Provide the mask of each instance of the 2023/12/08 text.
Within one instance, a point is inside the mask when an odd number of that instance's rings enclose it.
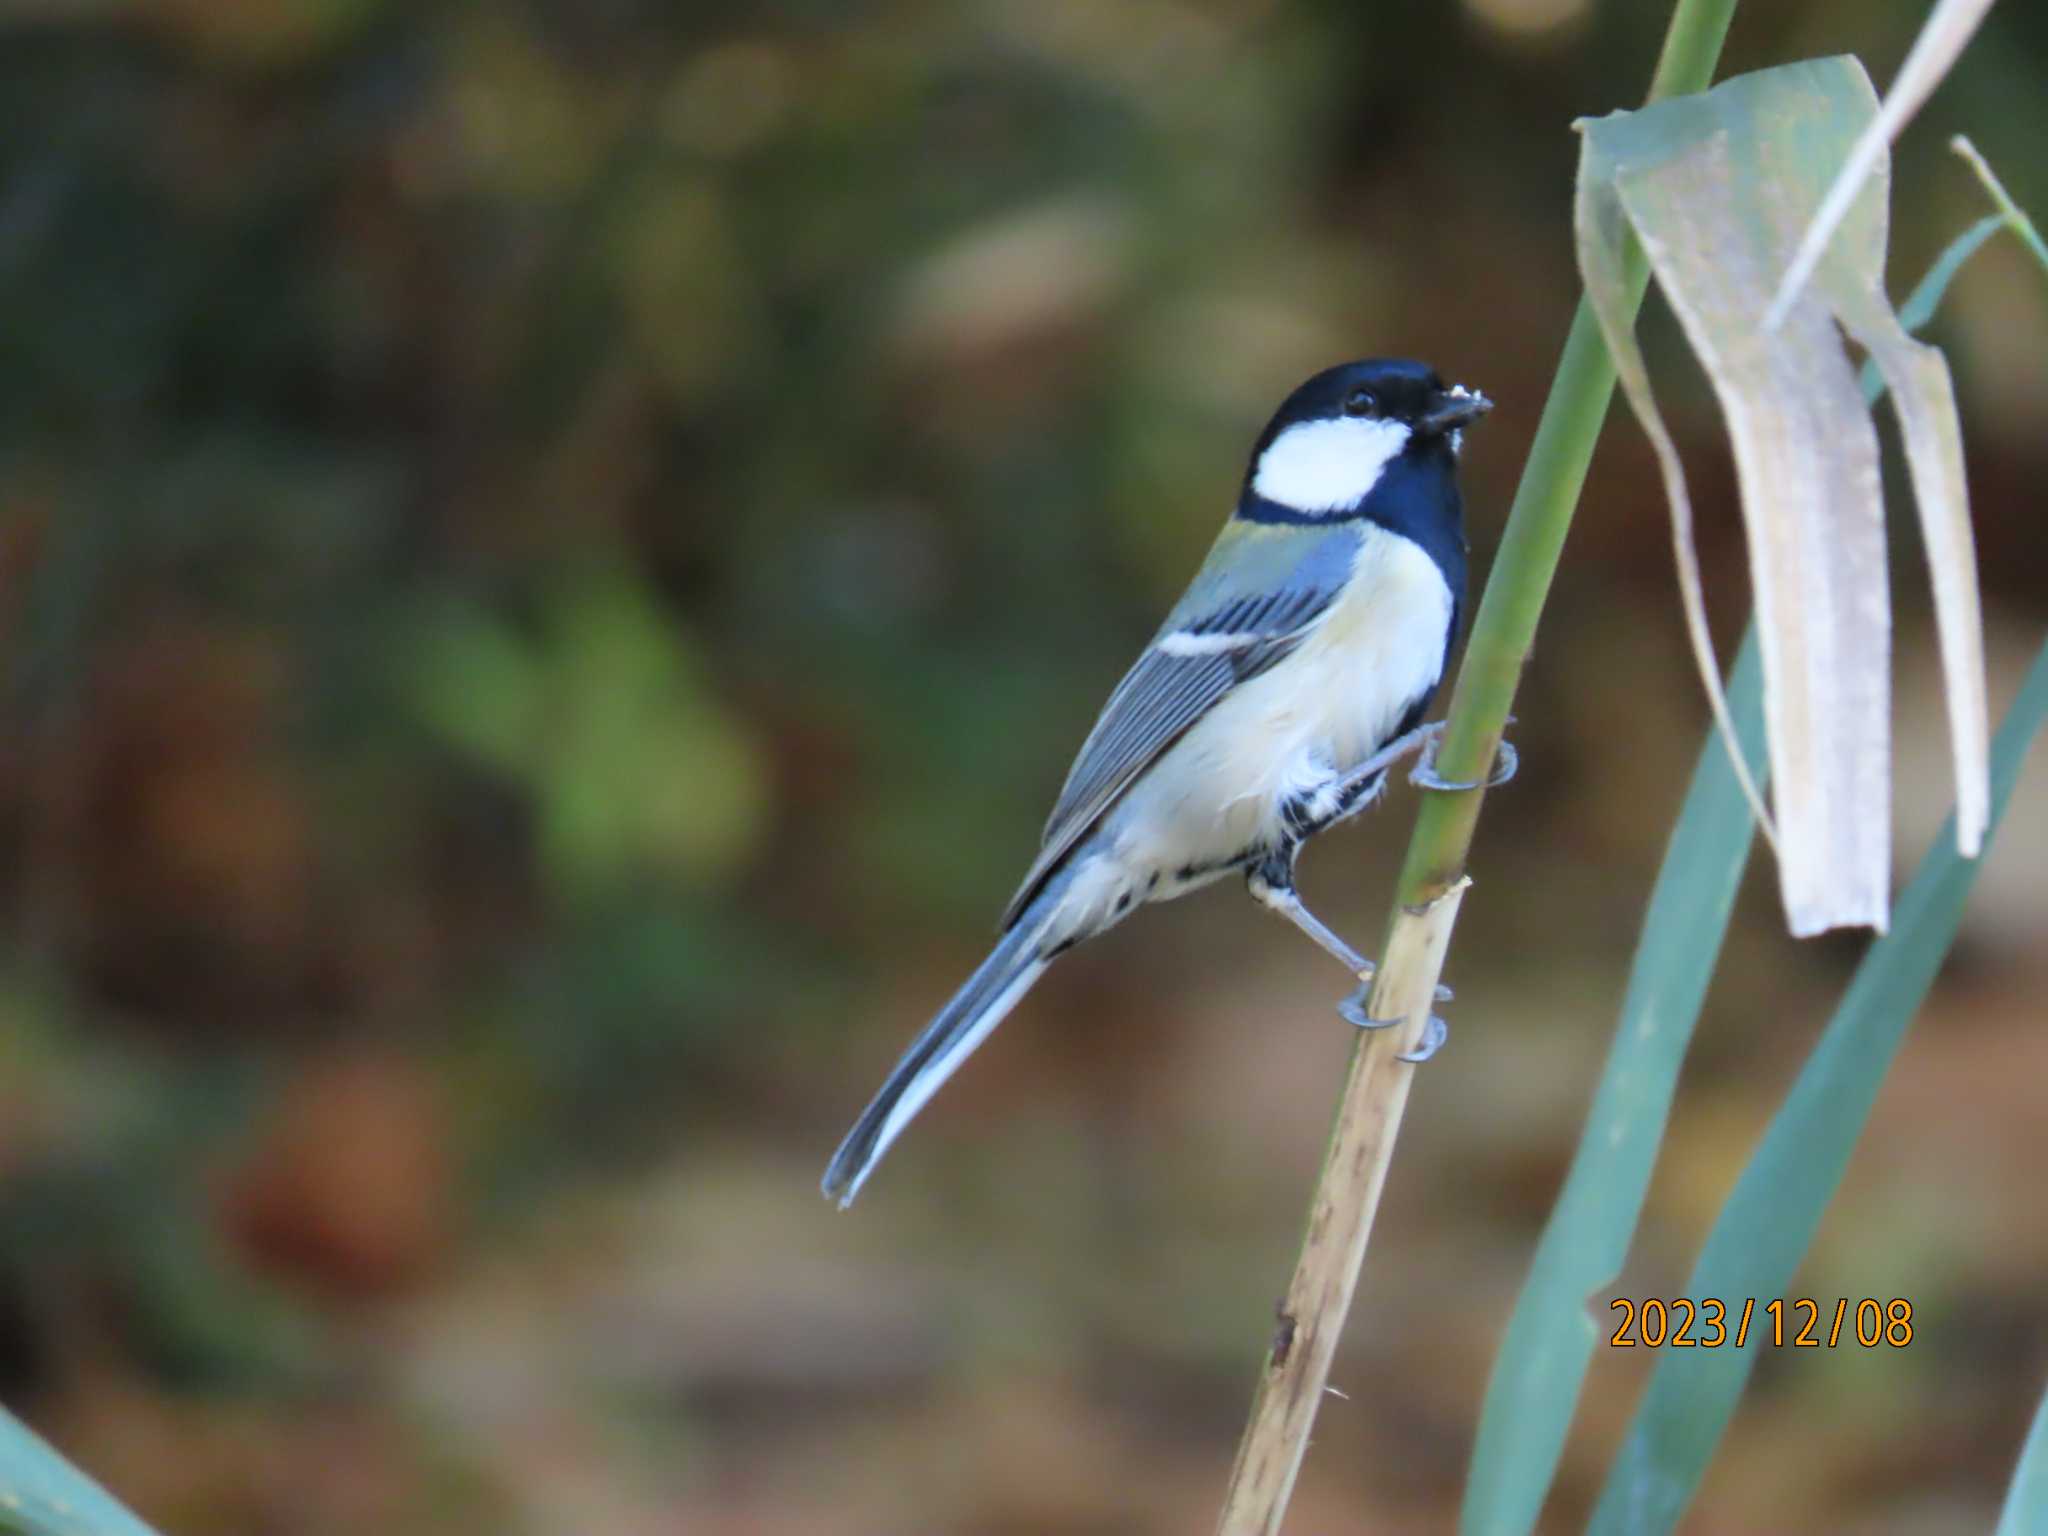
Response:
[[[1775,1347],[1834,1348],[1852,1344],[1866,1348],[1905,1347],[1914,1339],[1913,1306],[1907,1299],[1839,1298],[1832,1304],[1811,1298],[1740,1299],[1739,1303],[1715,1298],[1621,1298],[1609,1303],[1618,1323],[1608,1341],[1612,1347],[1745,1347],[1754,1331],[1758,1341]]]

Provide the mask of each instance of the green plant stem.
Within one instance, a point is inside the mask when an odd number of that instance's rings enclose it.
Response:
[[[2044,268],[2048,270],[2048,246],[2031,218],[2013,200],[1981,154],[1967,137],[1958,135],[1951,142],[1951,148],[1968,163],[1999,210],[2004,221]]]
[[[1274,1536],[1279,1531],[1356,1284],[1413,1073],[1396,1055],[1418,1037],[1455,919],[1460,882],[1483,794],[1482,790],[1427,794],[1410,845],[1373,1001],[1375,1017],[1405,1019],[1402,1027],[1369,1032],[1354,1050],[1274,1346],[1262,1373],[1219,1522],[1221,1536]],[[1475,622],[1438,757],[1439,773],[1455,782],[1483,780],[1494,758],[1617,378],[1590,308],[1581,299]],[[1677,0],[1652,86],[1651,99],[1698,91],[1710,83],[1736,0]],[[1631,250],[1627,272],[1636,304],[1647,286],[1647,263]]]
[[[1452,781],[1481,782],[1494,759],[1614,390],[1617,376],[1589,303],[1581,298],[1518,488],[1461,667],[1437,761],[1439,774]],[[1476,826],[1484,791],[1426,795],[1401,873],[1398,899],[1403,906],[1420,903],[1460,878]],[[1650,90],[1650,101],[1701,90],[1709,84],[1735,7],[1735,0],[1680,0]],[[1631,314],[1639,307],[1648,282],[1647,261],[1632,241],[1624,259]]]
[[[1451,781],[1474,782],[1486,779],[1504,732],[1508,715],[1617,378],[1589,306],[1580,301],[1482,600],[1458,677],[1437,760],[1438,772]],[[1462,872],[1485,794],[1479,791],[1425,795],[1397,887],[1402,905],[1417,904],[1455,881]],[[1647,281],[1647,267],[1639,252],[1634,252],[1628,276],[1638,304]]]

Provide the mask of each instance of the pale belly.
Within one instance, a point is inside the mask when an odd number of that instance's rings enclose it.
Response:
[[[1066,906],[1078,930],[1112,920],[1137,902],[1166,898],[1218,878],[1252,857],[1278,849],[1292,838],[1283,816],[1288,805],[1332,784],[1387,744],[1408,711],[1440,681],[1453,600],[1434,562],[1413,543],[1376,528],[1361,549],[1356,579],[1313,634],[1279,665],[1235,689],[1138,779],[1103,823],[1102,856],[1078,870]]]

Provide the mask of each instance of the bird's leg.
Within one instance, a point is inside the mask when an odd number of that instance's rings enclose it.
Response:
[[[1382,1021],[1370,1021],[1365,1017],[1364,1002],[1376,973],[1376,963],[1351,947],[1307,908],[1294,885],[1293,864],[1300,845],[1294,844],[1259,861],[1247,871],[1247,887],[1254,900],[1291,922],[1359,979],[1359,990],[1338,1006],[1340,1014],[1361,1027],[1378,1027]],[[1435,995],[1438,1001],[1450,1001],[1454,993],[1447,986],[1438,985]]]
[[[1421,751],[1426,761],[1433,753],[1433,747],[1444,728],[1444,722],[1438,721],[1420,726],[1395,739],[1346,774],[1328,793],[1334,804],[1348,807],[1367,785],[1384,774],[1388,768],[1410,754]]]
[[[1293,864],[1298,845],[1291,845],[1254,864],[1247,873],[1247,887],[1254,900],[1292,923],[1360,980],[1362,986],[1369,984],[1376,972],[1376,963],[1353,949],[1304,905],[1294,885]]]

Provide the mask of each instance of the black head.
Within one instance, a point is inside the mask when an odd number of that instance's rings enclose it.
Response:
[[[1360,508],[1396,460],[1440,461],[1446,472],[1453,467],[1462,428],[1492,408],[1485,396],[1445,383],[1425,364],[1403,359],[1368,359],[1332,367],[1310,378],[1287,397],[1258,440],[1247,473],[1247,491],[1273,505],[1304,515],[1346,512]]]

